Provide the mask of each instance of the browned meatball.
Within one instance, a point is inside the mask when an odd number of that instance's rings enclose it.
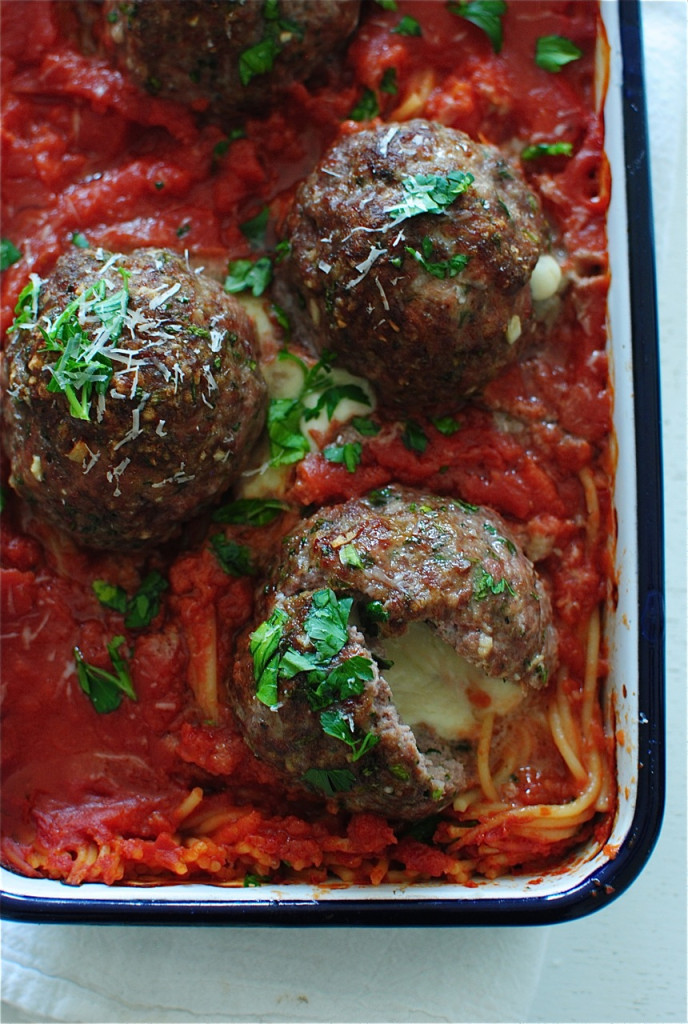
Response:
[[[172,0],[134,0],[123,5],[119,0],[107,0],[104,6],[105,31],[115,45],[118,60],[136,82],[152,94],[182,101],[202,110],[208,107],[215,113],[229,118],[247,111],[268,110],[294,81],[304,81],[317,69],[328,62],[357,26],[360,5],[358,0]]]
[[[519,173],[494,146],[474,142],[460,131],[419,119],[403,124],[386,124],[340,137],[299,189],[285,227],[292,251],[283,268],[289,285],[302,296],[309,333],[317,348],[336,351],[342,365],[372,381],[380,400],[395,411],[435,414],[450,411],[520,353],[528,335],[532,304],[529,280],[545,244],[544,223],[537,202]]]
[[[556,661],[556,645],[548,597],[531,564],[517,546],[503,521],[491,511],[409,489],[394,487],[315,513],[286,538],[283,558],[259,606],[260,625],[243,639],[244,652],[238,660],[230,698],[253,751],[292,778],[336,796],[348,809],[365,809],[404,819],[421,817],[451,801],[473,778],[473,726],[444,729],[443,713],[422,705],[432,699],[423,682],[423,653],[414,687],[414,720],[407,721],[397,698],[395,672],[386,660],[394,638],[423,625],[432,639],[429,658],[441,647],[442,673],[451,677],[440,697],[459,692],[462,673],[487,703],[495,696],[495,705],[531,687],[543,687]],[[451,705],[444,717],[455,720]]]
[[[76,249],[61,257],[48,281],[33,278],[20,299],[3,366],[5,438],[11,462],[11,485],[45,519],[86,545],[105,548],[136,547],[168,539],[184,521],[208,505],[236,479],[264,422],[267,390],[255,360],[253,327],[241,307],[216,282],[191,271],[183,259],[165,250],[139,250],[127,255]]]

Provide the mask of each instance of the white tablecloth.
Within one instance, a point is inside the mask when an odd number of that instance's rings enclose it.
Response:
[[[3,923],[2,1021],[102,1022],[209,1022],[357,1022],[686,1021],[685,840],[685,504],[686,316],[685,157],[686,21],[684,0],[643,0],[650,112],[662,346],[668,550],[672,555],[667,582],[668,618],[669,794],[664,828],[655,854],[638,882],[609,908],[591,918],[553,928],[525,929],[309,930],[203,927],[50,926]]]

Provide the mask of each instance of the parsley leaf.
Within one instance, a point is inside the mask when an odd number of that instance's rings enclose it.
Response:
[[[0,271],[4,271],[21,259],[23,254],[9,239],[3,238],[0,242]]]
[[[320,714],[320,722],[324,733],[347,744],[351,749],[353,763],[362,757],[379,742],[379,736],[369,733],[362,733],[358,732],[350,719],[341,708],[323,710]]]
[[[286,504],[278,499],[273,498],[257,499],[240,499],[222,506],[215,511],[212,518],[214,522],[233,524],[246,524],[252,526],[261,526],[270,524],[287,508]]]
[[[136,593],[130,599],[123,588],[100,579],[94,580],[92,586],[95,594],[101,604],[124,615],[124,623],[127,628],[144,628],[150,624],[160,611],[160,597],[168,587],[168,583],[156,569],[145,577]]]
[[[489,594],[498,595],[507,592],[515,597],[515,591],[510,583],[503,577],[497,582],[493,575],[481,566],[476,570],[474,589],[474,595],[476,600],[484,600]]]
[[[460,425],[453,416],[436,417],[431,421],[433,425],[439,432],[445,436],[451,436],[459,430],[460,430]]]
[[[500,53],[503,43],[503,33],[502,20],[507,8],[506,0],[461,0],[447,4],[450,12],[472,23],[482,30],[489,37],[494,53]]]
[[[356,776],[348,769],[324,769],[310,768],[303,777],[304,781],[314,788],[319,790],[329,797],[335,796],[339,792],[345,792],[351,789],[356,780]]]
[[[352,568],[363,569],[364,567],[360,554],[354,544],[350,543],[342,546],[339,550],[339,559],[342,565]]]
[[[246,290],[250,290],[255,297],[262,295],[272,280],[272,263],[269,257],[263,256],[255,262],[245,259],[230,262],[228,268],[229,272],[224,282],[224,290],[232,295]]]
[[[257,215],[239,225],[240,229],[242,233],[254,248],[261,248],[265,245],[267,228],[269,216],[269,208],[266,204]]]
[[[398,91],[397,78],[397,68],[389,66],[385,70],[381,78],[379,86],[380,92],[389,95],[396,95]]]
[[[365,87],[361,96],[348,115],[349,119],[354,120],[359,122],[372,119],[379,114],[379,107],[376,95],[372,89]]]
[[[555,35],[538,37],[536,42],[535,63],[543,69],[553,73],[558,73],[565,65],[582,57],[583,53],[574,43],[565,37]]]
[[[411,37],[413,36],[418,37],[422,36],[422,30],[418,21],[414,18],[408,15],[405,15],[394,29],[392,29],[392,32],[399,35]]]
[[[343,445],[333,444],[326,446],[323,450],[323,454],[327,461],[340,464],[344,464],[349,473],[354,473],[359,464],[362,454],[362,444],[359,442],[348,442]]]
[[[253,556],[250,548],[225,537],[221,534],[215,534],[210,541],[214,553],[224,572],[235,577],[251,576],[256,574],[256,569],[253,563]]]
[[[446,260],[433,262],[430,258],[432,254],[432,241],[426,235],[421,242],[422,253],[410,247],[405,247],[406,251],[418,261],[429,274],[440,279],[452,278],[465,269],[470,259],[468,255],[460,253],[452,256]]]
[[[348,620],[353,602],[351,598],[338,599],[335,592],[328,588],[317,591],[313,594],[311,607],[304,623],[305,629],[318,654],[322,660],[329,661],[341,651],[348,639]]]
[[[571,156],[573,151],[573,147],[572,142],[562,141],[551,143],[539,143],[526,146],[521,152],[521,159],[527,161],[537,159],[544,156],[554,156],[558,155]]]
[[[387,211],[393,219],[393,224],[396,225],[407,219],[425,213],[440,214],[471,186],[474,180],[473,174],[457,170],[450,171],[446,177],[432,174],[423,174],[413,175],[403,180],[402,184],[405,194],[400,203]]]
[[[136,702],[137,698],[132,684],[127,664],[118,651],[124,642],[124,637],[118,635],[106,645],[113,667],[114,673],[87,663],[78,647],[73,648],[79,686],[89,698],[95,710],[102,714],[111,712],[119,708],[123,694]]]
[[[253,46],[242,51],[239,56],[239,70],[240,80],[243,86],[247,86],[255,76],[265,74],[272,70],[275,59],[281,51],[281,47],[273,37],[267,36]]]
[[[276,707],[278,702],[278,688],[279,648],[288,618],[287,614],[279,607],[250,635],[249,650],[254,662],[254,679],[256,683],[256,699],[270,707]]]
[[[337,407],[342,400],[347,399],[369,406],[370,401],[364,390],[356,384],[335,384],[331,375],[331,356],[324,354],[320,360],[309,369],[304,362],[293,354],[285,350],[280,354],[280,358],[293,360],[302,369],[303,383],[297,398],[276,398],[271,400],[267,416],[267,427],[270,443],[271,465],[275,466],[292,464],[301,460],[310,450],[310,442],[302,431],[302,420],[306,422],[316,417],[325,409],[328,419],[332,419]],[[306,400],[317,393],[318,397],[314,404],[306,404]]]
[[[46,389],[53,393],[63,393],[68,401],[70,415],[78,419],[89,420],[91,396],[94,390],[99,395],[104,395],[114,372],[113,366],[108,354],[108,344],[119,338],[128,307],[129,294],[127,284],[129,273],[120,269],[125,285],[116,293],[108,293],[105,280],[100,278],[67,306],[55,321],[39,328],[45,342],[45,351],[60,353],[57,361],[46,368],[52,375]],[[99,319],[102,328],[93,338],[84,329],[81,319],[87,316]]]
[[[407,420],[404,425],[402,436],[402,441],[406,448],[421,454],[426,450],[428,442],[427,436],[419,424],[412,420]]]

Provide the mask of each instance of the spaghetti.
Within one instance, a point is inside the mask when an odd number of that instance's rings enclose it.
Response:
[[[605,328],[608,275],[605,219],[610,187],[596,87],[595,58],[601,30],[596,4],[508,2],[498,51],[483,30],[442,3],[399,0],[396,5],[368,5],[345,56],[308,84],[287,89],[282,102],[231,131],[169,99],[146,100],[95,44],[89,46],[71,4],[3,4],[4,94],[4,235],[18,255],[2,273],[2,330],[11,325],[20,291],[31,275],[49,275],[58,256],[85,237],[91,247],[123,251],[149,246],[169,247],[222,281],[228,263],[276,257],[274,228],[285,218],[294,189],[351,116],[366,89],[376,99],[373,116],[391,124],[423,116],[503,147],[516,161],[528,146],[537,154],[520,160],[530,186],[542,200],[566,283],[545,320],[545,344],[502,372],[446,424],[419,417],[415,445],[404,422],[390,421],[360,437],[360,457],[353,468],[323,455],[345,426],[341,412],[314,424],[302,459],[277,472],[260,461],[244,479],[242,497],[277,500],[276,515],[262,524],[206,514],[189,524],[180,539],[143,554],[90,552],[48,527],[8,489],[2,518],[3,742],[2,863],[15,872],[69,882],[138,883],[192,880],[238,885],[284,882],[382,884],[434,879],[471,886],[477,877],[557,868],[590,837],[603,845],[615,813],[613,737],[605,725],[602,691],[606,670],[602,615],[611,586],[613,448]],[[225,699],[240,633],[253,620],[255,591],[281,540],[308,510],[348,499],[395,482],[493,508],[505,518],[543,578],[552,599],[560,655],[556,677],[503,716],[477,706],[476,783],[443,811],[413,825],[340,810],[335,800],[304,795],[251,753]],[[284,395],[292,365],[274,358],[279,348],[306,357],[268,292],[241,298],[257,326],[266,377],[273,396]],[[118,636],[136,697],[101,715],[80,687],[75,649],[86,665],[112,674]],[[99,601],[93,583],[105,581],[132,601],[152,572],[164,581],[156,609],[143,626],[126,626],[122,611]],[[571,40],[579,56],[555,73],[537,65],[533,55],[542,36]],[[255,250],[244,229],[264,210],[265,226]],[[238,549],[249,553],[242,572],[226,559]],[[400,18],[411,18],[419,32],[399,33]]]

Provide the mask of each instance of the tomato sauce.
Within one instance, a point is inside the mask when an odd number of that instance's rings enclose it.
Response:
[[[228,261],[254,255],[240,225],[269,205],[268,245],[273,245],[294,188],[343,127],[363,88],[375,90],[382,118],[425,116],[505,147],[515,159],[523,146],[562,138],[572,144],[572,154],[523,162],[524,172],[543,200],[570,283],[560,315],[544,347],[502,373],[475,402],[456,412],[457,430],[447,435],[430,422],[418,423],[426,443],[411,450],[397,430],[366,439],[355,474],[313,452],[293,469],[286,496],[293,510],[271,528],[228,528],[223,532],[252,548],[258,576],[300,508],[338,501],[396,481],[495,508],[538,553],[538,568],[551,590],[572,715],[580,714],[589,621],[610,586],[609,543],[612,531],[609,387],[605,327],[608,275],[605,218],[610,185],[595,97],[596,6],[587,2],[510,3],[503,21],[504,45],[496,54],[484,32],[439,3],[400,0],[394,12],[370,3],[345,58],[311,89],[295,84],[266,116],[246,118],[234,133],[171,101],[141,95],[97,39],[84,45],[84,29],[67,4],[13,1],[2,5],[3,93],[3,233],[23,254],[2,275],[2,327],[10,326],[18,294],[31,273],[46,276],[77,235],[112,251],[154,246],[185,252],[220,274]],[[9,494],[2,518],[3,742],[2,858],[15,871],[78,881],[166,878],[325,880],[333,871],[346,882],[438,877],[470,884],[474,868],[487,874],[554,859],[592,828],[586,821],[574,837],[546,844],[485,820],[482,836],[466,841],[459,811],[420,839],[371,814],[349,815],[288,789],[248,750],[221,696],[231,669],[236,634],[252,617],[255,577],[235,577],[222,569],[208,541],[217,528],[207,518],[188,526],[179,542],[146,556],[88,553],[48,530]],[[509,783],[514,806],[574,801],[579,791],[544,726],[549,694],[540,701],[534,746]],[[108,643],[123,635],[137,698],[99,715],[78,685],[74,650],[95,667],[112,668]],[[105,580],[133,593],[153,568],[168,582],[158,613],[145,629],[126,628],[121,613],[105,608],[93,592],[93,580]],[[584,55],[554,75],[537,67],[533,59],[537,37],[565,35]],[[589,499],[581,474],[594,481],[598,527],[591,536]],[[405,36],[393,31],[403,15],[419,21],[422,36]],[[388,69],[394,69],[395,92],[379,88]],[[595,740],[608,763],[610,746],[599,728]]]

